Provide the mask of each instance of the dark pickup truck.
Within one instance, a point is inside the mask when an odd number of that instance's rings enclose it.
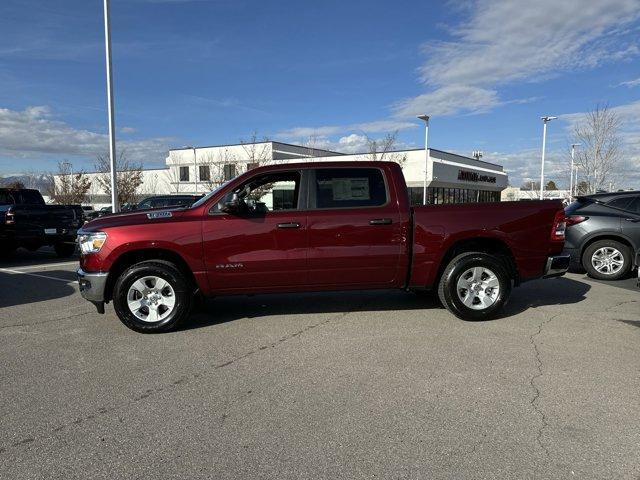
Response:
[[[30,189],[0,189],[0,255],[7,256],[20,247],[33,251],[45,245],[52,246],[59,257],[69,257],[74,253],[77,230],[83,223],[83,208],[79,205],[47,205],[38,190]]]
[[[448,310],[462,319],[481,320],[497,316],[509,297],[512,287],[530,279],[563,275],[569,266],[569,256],[562,254],[566,221],[560,201],[485,203],[411,207],[402,169],[395,163],[358,161],[271,165],[253,169],[217,189],[188,208],[135,212],[108,216],[87,223],[77,236],[82,253],[78,273],[80,293],[103,313],[105,302],[113,301],[117,315],[126,326],[140,332],[168,331],[189,317],[194,295],[219,295],[361,289],[435,290]]]

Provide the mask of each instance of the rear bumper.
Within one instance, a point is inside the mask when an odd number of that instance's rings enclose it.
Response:
[[[565,274],[568,270],[571,262],[571,255],[567,253],[556,255],[548,257],[545,267],[544,272],[543,278],[549,278],[561,276]]]
[[[80,292],[83,298],[90,301],[95,304],[98,303],[104,303],[105,299],[105,291],[108,274],[100,272],[92,273],[86,272],[79,268],[76,273],[79,285]]]

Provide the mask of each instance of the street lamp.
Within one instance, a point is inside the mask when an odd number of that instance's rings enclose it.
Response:
[[[423,181],[423,205],[426,205],[427,201],[427,177],[429,158],[428,139],[429,125],[429,121],[430,117],[425,114],[417,116],[417,118],[425,122],[425,169]]]
[[[540,200],[543,200],[544,196],[544,167],[545,159],[546,139],[547,123],[552,120],[557,119],[557,116],[544,116],[540,118],[543,120],[543,139],[542,146],[541,165],[540,188]]]
[[[195,189],[194,187],[195,193],[194,191],[195,195],[197,195],[198,185],[198,178],[197,163],[196,146],[192,147],[193,151],[194,159],[194,181]]]
[[[104,0],[104,19],[105,41],[106,72],[107,90],[108,116],[109,138],[110,170],[112,212],[115,213],[119,211],[119,206],[117,190],[116,173],[116,161],[114,107],[112,77],[111,42],[109,0]]]
[[[576,143],[575,144],[571,144],[571,158],[570,181],[570,202],[573,198],[574,194],[574,164],[575,148],[580,146],[582,144]],[[577,170],[576,172],[576,176],[575,183],[577,183]]]

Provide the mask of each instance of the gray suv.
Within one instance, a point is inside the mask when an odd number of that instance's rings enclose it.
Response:
[[[573,266],[581,265],[591,277],[604,280],[616,280],[625,277],[635,264],[635,255],[640,249],[640,191],[631,191],[627,192],[604,193],[578,197],[576,201],[566,208],[567,224],[565,251],[571,255]]]

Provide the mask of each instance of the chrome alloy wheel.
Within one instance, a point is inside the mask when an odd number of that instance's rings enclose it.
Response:
[[[591,262],[594,269],[600,273],[606,275],[613,275],[619,272],[624,267],[624,258],[621,252],[615,248],[611,247],[603,247],[596,250],[592,255]]]
[[[463,272],[458,281],[456,291],[461,302],[466,306],[474,310],[483,310],[493,305],[496,301],[500,292],[499,280],[494,272],[484,267],[473,267]]]
[[[127,303],[130,310],[137,318],[145,322],[153,323],[161,321],[167,318],[175,308],[175,293],[171,285],[165,280],[156,276],[147,276],[139,279],[134,282],[129,289],[127,295]]]

